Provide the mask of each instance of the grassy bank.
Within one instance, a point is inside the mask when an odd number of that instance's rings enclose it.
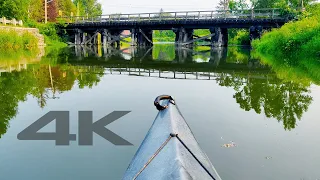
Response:
[[[270,32],[265,33],[260,40],[253,41],[253,46],[257,52],[264,54],[271,54],[278,57],[284,57],[284,62],[288,57],[289,59],[302,57],[307,58],[313,58],[320,57],[320,3],[312,6],[308,7],[307,11],[302,14],[299,20],[294,22],[290,22],[286,24],[279,29],[274,29]]]
[[[20,49],[27,50],[35,48],[38,46],[38,41],[36,37],[32,34],[28,32],[24,32],[23,34],[19,34],[15,31],[13,30],[7,31],[9,30],[0,30],[0,47],[1,49],[12,50],[16,50]]]
[[[50,22],[46,24],[34,22],[35,21],[30,21],[25,24],[29,27],[39,29],[40,35],[41,33],[44,37],[45,39],[45,43],[47,46],[64,47],[68,45],[64,42],[67,42],[66,39],[61,38],[58,34],[58,29],[60,25],[61,24],[54,23],[50,23]]]

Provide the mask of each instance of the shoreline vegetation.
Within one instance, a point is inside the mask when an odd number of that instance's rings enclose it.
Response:
[[[0,3],[0,18],[4,17],[8,19],[15,19],[23,21],[23,27],[37,28],[44,37],[46,46],[52,46],[58,48],[67,46],[67,39],[64,37],[60,37],[59,35],[63,36],[59,30],[59,26],[64,25],[59,21],[59,17],[68,16],[98,16],[102,15],[102,8],[101,4],[96,1],[98,0],[60,0],[48,1],[46,7],[44,0],[24,0],[20,1],[14,0],[2,0]],[[8,35],[3,35],[0,32],[0,39],[6,40],[11,38],[10,42],[10,43],[4,45],[13,49],[18,49],[17,46],[21,47],[23,46],[17,42],[22,41],[33,46],[34,42],[30,40],[25,37],[12,35],[10,34],[11,37],[8,37]],[[47,18],[44,17],[45,11],[45,6],[47,9]]]
[[[19,33],[13,30],[8,30],[0,29],[0,47],[1,49],[12,50],[30,50],[38,47],[38,40],[32,33],[28,32]]]
[[[256,51],[264,56],[268,55],[269,56],[277,57],[277,59],[283,59],[284,63],[293,64],[301,59],[313,59],[320,58],[320,4],[313,4],[315,5],[308,6],[305,12],[303,12],[297,21],[293,21],[286,24],[278,29],[273,29],[272,31],[264,33],[261,38],[253,41],[252,45],[255,50]]]

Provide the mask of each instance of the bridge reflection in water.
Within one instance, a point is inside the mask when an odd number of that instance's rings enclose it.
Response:
[[[102,73],[107,75],[111,74],[172,79],[201,80],[206,81],[213,80],[220,86],[234,89],[233,99],[239,104],[240,108],[246,111],[254,111],[258,114],[264,113],[267,118],[274,118],[283,123],[284,129],[289,130],[295,128],[297,122],[307,110],[313,99],[309,94],[310,82],[302,81],[293,81],[284,77],[281,78],[267,66],[263,65],[250,50],[237,47],[222,48],[196,47],[192,49],[182,48],[178,48],[173,45],[157,45],[150,48],[135,47],[119,48],[111,48],[105,49],[97,47],[92,48],[81,46],[74,47],[74,54],[68,57],[68,63],[75,67],[89,67],[87,74],[91,74],[95,72],[95,68],[104,68],[96,74]]]
[[[177,48],[173,45],[156,45],[151,48],[128,47],[124,48],[110,48],[106,49],[96,46],[89,47],[79,46],[64,49],[58,52],[54,51],[49,52],[38,62],[34,61],[39,59],[32,56],[29,61],[25,61],[24,68],[10,71],[10,65],[15,64],[21,64],[23,59],[9,58],[0,65],[0,68],[9,70],[0,74],[0,97],[5,100],[0,102],[3,111],[0,111],[0,136],[5,133],[9,125],[9,121],[17,114],[19,102],[24,101],[28,94],[36,98],[40,107],[46,107],[48,99],[59,99],[59,94],[70,91],[74,88],[92,88],[98,85],[106,74],[136,76],[144,78],[158,78],[207,81],[215,82],[220,86],[234,89],[233,97],[240,108],[246,111],[252,110],[258,114],[264,113],[267,118],[274,118],[283,123],[284,129],[290,130],[295,128],[297,122],[307,110],[313,99],[310,95],[310,81],[293,80],[275,73],[268,67],[261,64],[259,60],[254,58],[249,49],[234,47],[225,48],[195,47],[193,49]]]
[[[240,49],[236,47],[227,49],[222,47],[218,48],[203,47],[194,49],[176,47],[173,45],[156,45],[149,48],[141,47],[111,48],[103,48],[96,46],[89,47],[83,46],[75,46],[74,48],[75,58],[68,61],[74,65],[97,65],[106,67],[106,73],[109,74],[123,74],[163,78],[186,79],[204,79],[211,80],[215,79],[215,73],[233,73],[247,74],[254,78],[254,74],[259,74],[259,76],[266,76],[270,73],[270,69],[264,65],[260,64],[259,60],[250,57],[250,49]]]

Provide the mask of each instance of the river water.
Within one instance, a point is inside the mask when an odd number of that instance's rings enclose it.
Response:
[[[295,68],[287,67],[289,71],[270,66],[256,57],[250,49],[235,47],[212,49],[205,47],[197,47],[192,49],[176,48],[172,45],[157,45],[150,49],[127,47],[118,48],[85,47],[71,47],[60,50],[48,49],[45,55],[27,53],[0,61],[1,74],[0,79],[0,180],[40,179],[52,180],[63,179],[75,179],[79,180],[92,179],[105,179],[116,180],[121,178],[152,123],[157,113],[153,103],[154,98],[161,94],[168,94],[174,97],[181,111],[199,143],[210,159],[222,178],[226,180],[246,179],[251,180],[268,180],[272,179],[287,180],[313,180],[320,179],[320,130],[319,110],[320,104],[320,89],[316,78],[310,78],[307,71],[295,72]],[[114,111],[131,111],[130,113],[105,127],[133,144],[132,146],[117,146],[95,134],[92,146],[79,146],[77,141],[71,141],[69,146],[57,146],[54,140],[18,140],[16,135],[50,111],[70,111],[70,134],[78,134],[78,111],[92,111],[94,121]],[[38,132],[54,132],[56,122],[52,121]]]

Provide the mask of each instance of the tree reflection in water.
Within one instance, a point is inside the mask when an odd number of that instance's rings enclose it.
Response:
[[[0,138],[6,131],[9,125],[9,120],[16,116],[18,108],[18,103],[26,100],[27,95],[31,95],[37,99],[40,107],[46,106],[47,100],[53,98],[59,98],[55,95],[71,90],[75,86],[82,88],[86,87],[91,88],[100,82],[100,78],[104,75],[105,67],[137,67],[147,69],[154,69],[172,71],[180,70],[182,72],[209,72],[214,73],[217,83],[221,86],[233,88],[235,92],[233,96],[242,109],[246,111],[254,110],[258,114],[264,113],[269,118],[274,118],[283,123],[284,129],[290,130],[296,127],[296,121],[301,119],[303,113],[307,111],[309,106],[312,102],[312,98],[309,94],[309,89],[311,82],[304,78],[303,81],[288,79],[285,78],[284,71],[281,71],[281,76],[278,75],[280,71],[273,72],[267,67],[263,65],[256,59],[252,59],[249,50],[243,50],[238,48],[218,49],[202,48],[196,47],[192,49],[176,49],[171,45],[162,47],[144,48],[137,49],[133,47],[122,49],[104,49],[103,53],[97,48],[91,49],[80,47],[75,47],[75,52],[70,52],[70,48],[57,51],[52,51],[42,58],[42,62],[31,65],[23,65],[27,68],[11,72],[1,73],[0,80]],[[295,69],[290,69],[291,75]]]

